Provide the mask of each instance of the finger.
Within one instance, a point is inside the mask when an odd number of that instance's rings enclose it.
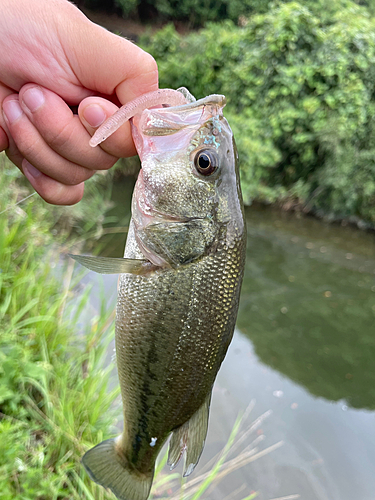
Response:
[[[4,129],[0,125],[0,152],[1,152],[7,149],[9,145],[9,143],[7,135]]]
[[[20,151],[19,151],[7,125],[6,121],[4,117],[5,114],[2,108],[1,119],[4,123],[3,127],[7,137],[8,144],[5,150],[7,156],[13,164],[17,166],[22,172],[22,162],[24,158]]]
[[[127,102],[138,96],[158,88],[158,72],[157,65],[153,57],[128,40],[113,34],[101,27],[90,22],[82,24],[81,29],[77,30],[73,25],[68,27],[64,32],[66,39],[64,44],[67,57],[73,71],[84,87],[105,95],[117,94],[121,103]]]
[[[13,94],[5,99],[3,103],[3,113],[7,126],[19,152],[25,158],[35,167],[43,173],[52,178],[66,185],[74,185],[79,184],[92,176],[95,171],[80,166],[65,159],[49,147],[45,142],[37,130],[23,112],[18,100],[18,96]]]
[[[76,186],[66,186],[51,178],[39,171],[25,160],[19,151],[8,130],[7,132],[9,139],[9,146],[6,151],[8,157],[24,174],[35,190],[43,199],[49,203],[59,205],[71,205],[80,201],[83,195],[84,187],[83,183]]]
[[[22,172],[22,166],[23,156],[18,149],[10,134],[10,132],[7,132],[9,144],[8,148],[5,151],[7,156],[14,165],[16,165]]]
[[[22,165],[22,169],[24,174],[37,193],[48,203],[58,205],[72,205],[79,202],[82,198],[84,190],[84,183],[73,186],[67,186],[49,177],[38,170],[26,160],[23,160]]]
[[[109,117],[117,111],[118,107],[105,99],[97,97],[88,97],[81,102],[78,109],[78,114],[87,131],[92,136],[97,128]],[[116,132],[100,145],[100,148],[91,148],[94,149],[102,149],[108,153],[118,158],[133,156],[136,152],[131,133],[130,123],[126,122],[123,126],[119,128]]]
[[[19,99],[22,109],[36,129],[44,141],[52,150],[65,159],[71,162],[89,169],[97,170],[100,169],[107,169],[113,166],[117,158],[110,155],[100,148],[92,148],[89,144],[90,136],[82,124],[78,116],[73,114],[71,110],[64,101],[57,94],[39,86],[32,84],[27,84],[19,91]],[[105,120],[107,116],[103,116],[103,121]]]
[[[0,152],[3,151],[9,147],[9,142],[6,125],[3,116],[1,112],[0,119]],[[5,98],[10,95],[14,93],[14,91],[5,85],[1,83],[0,84],[0,106],[2,106],[2,103]]]

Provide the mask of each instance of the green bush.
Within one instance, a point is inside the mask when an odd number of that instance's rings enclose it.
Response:
[[[138,0],[115,0],[115,4],[120,8],[123,15],[126,16],[136,11],[138,4]]]
[[[226,19],[230,19],[237,21],[240,16],[248,15],[254,12],[266,12],[269,1],[265,0],[207,0],[203,1],[197,0],[157,0],[148,2],[154,6],[160,18],[165,19],[179,20],[189,22],[194,26],[201,26],[208,21],[218,21]],[[141,0],[140,5],[145,2]]]
[[[90,8],[104,10],[113,10],[117,6],[124,17],[129,16],[135,17],[139,16],[143,20],[151,20],[166,21],[170,20],[188,23],[193,27],[203,26],[208,21],[218,21],[226,19],[231,19],[237,22],[240,16],[245,16],[257,12],[265,12],[271,0],[207,0],[203,1],[197,0],[110,0],[85,0],[84,5]]]
[[[185,86],[198,98],[211,93],[224,93],[229,101],[226,113],[234,130],[241,158],[242,183],[246,204],[255,198],[268,202],[291,200],[307,208],[336,217],[355,217],[375,223],[375,145],[373,119],[375,112],[375,23],[364,9],[348,1],[345,8],[341,8],[328,19],[320,16],[317,8],[313,12],[298,2],[273,5],[267,13],[251,17],[241,29],[229,21],[219,25],[208,25],[206,29],[185,37],[178,35],[172,26],[168,26],[151,38],[143,40],[144,47],[152,53],[158,61],[162,88]]]
[[[185,23],[194,28],[204,26],[206,22],[230,20],[241,25],[249,15],[264,14],[276,4],[273,0],[206,0],[202,1],[198,0],[83,0],[84,5],[88,8],[110,12],[116,11],[126,17],[139,18],[144,21],[158,22],[177,21]],[[329,23],[335,13],[353,4],[352,0],[309,0],[300,0],[302,4]],[[375,0],[353,0],[357,4],[363,6],[367,11],[373,14],[375,10]],[[276,0],[280,4],[290,0]]]

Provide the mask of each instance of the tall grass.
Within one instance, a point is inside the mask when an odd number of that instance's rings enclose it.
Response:
[[[51,208],[36,196],[25,199],[30,193],[23,185],[15,169],[0,154],[0,183],[2,190],[0,207],[0,499],[5,500],[99,500],[114,499],[113,495],[90,481],[79,462],[86,449],[119,432],[114,427],[120,414],[119,388],[109,389],[112,366],[104,366],[109,344],[113,338],[113,304],[107,305],[103,294],[100,311],[80,330],[79,324],[82,312],[88,305],[90,287],[76,292],[80,277],[73,274],[73,263],[64,263],[60,258],[60,248],[55,244],[66,240],[71,231],[67,224],[68,219],[81,229],[75,232],[81,239],[87,231],[97,231],[89,222],[84,229],[84,220],[87,207],[83,206],[64,215],[64,209]],[[209,464],[209,468],[181,485],[180,474],[166,474],[163,470],[166,460],[166,455],[159,461],[151,497],[160,498],[195,500],[209,497],[210,492],[229,473],[251,462],[280,445],[280,443],[261,451],[257,450],[262,437],[251,438],[265,415],[249,425],[247,412],[243,418],[237,421],[227,444],[221,454]],[[98,192],[95,204],[90,198],[91,214],[95,205],[98,215],[108,203],[104,199],[103,191]],[[248,492],[243,500],[253,500],[258,496],[257,492]],[[56,210],[62,210],[57,217],[66,221],[56,227]]]
[[[119,390],[108,391],[109,371],[103,364],[106,346],[113,336],[113,312],[103,306],[99,314],[86,325],[84,335],[76,336],[76,325],[80,312],[88,302],[88,290],[74,301],[74,310],[69,303],[78,279],[65,279],[72,274],[62,268],[51,270],[59,259],[51,231],[54,221],[48,206],[38,199],[19,205],[15,205],[25,194],[24,189],[18,185],[15,172],[4,163],[1,172],[2,195],[0,204],[0,322],[0,497],[5,500],[89,498],[88,493],[99,499],[112,498],[88,480],[80,465],[80,458],[88,446],[113,434],[114,413],[113,404]]]
[[[213,491],[219,486],[220,482],[230,474],[264,456],[280,447],[284,443],[278,442],[264,449],[260,449],[262,443],[265,438],[264,434],[258,435],[256,432],[264,421],[272,413],[268,411],[253,421],[249,420],[254,406],[252,401],[244,414],[238,417],[233,427],[227,443],[221,452],[204,466],[200,473],[196,470],[196,475],[190,476],[186,482],[176,473],[172,474],[163,472],[162,468],[167,460],[167,452],[159,463],[152,491],[156,498],[160,498],[172,500],[191,500],[208,499]],[[230,499],[241,498],[239,494],[246,490],[246,485],[241,485],[231,494]],[[259,492],[253,491],[241,500],[252,500],[258,497]],[[299,495],[291,495],[287,500],[299,499]]]

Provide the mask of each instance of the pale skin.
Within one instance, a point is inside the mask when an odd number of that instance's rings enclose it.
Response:
[[[40,196],[50,204],[69,205],[79,202],[83,196],[84,182],[97,171],[110,168],[119,157],[127,157],[135,154],[129,122],[125,123],[101,145],[93,148],[88,143],[97,128],[123,104],[143,94],[158,89],[158,76],[156,63],[152,57],[130,42],[105,30],[89,21],[77,8],[65,0],[0,0],[0,106],[0,151],[4,151],[13,163],[19,167]],[[78,105],[78,115],[71,110]]]

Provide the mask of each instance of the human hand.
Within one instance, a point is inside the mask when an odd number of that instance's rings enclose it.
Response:
[[[96,170],[110,168],[118,158],[136,154],[128,122],[99,147],[91,148],[88,143],[91,136],[97,127],[118,109],[118,105],[157,88],[157,66],[152,57],[130,42],[92,23],[75,7],[65,0],[0,0],[2,15],[0,19],[0,102],[2,109],[0,120],[0,151],[6,150],[8,156],[23,172],[37,192],[49,203],[70,205],[78,202],[83,194],[83,184]],[[76,116],[70,108],[78,105],[84,99]]]

